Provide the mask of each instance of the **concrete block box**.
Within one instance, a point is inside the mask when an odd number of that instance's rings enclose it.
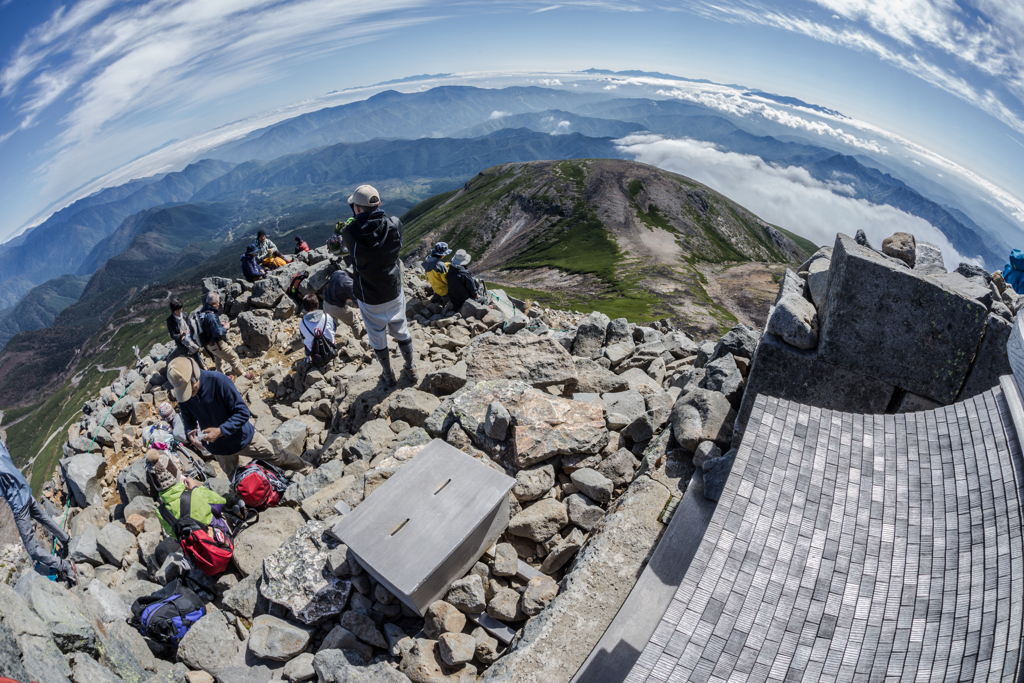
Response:
[[[442,598],[450,583],[464,575],[507,527],[509,519],[509,493],[516,480],[436,438],[334,527],[333,532],[357,557],[362,566],[408,606],[421,615],[432,602]]]
[[[857,244],[852,238],[838,234],[829,269],[827,292],[818,314],[821,321],[818,350],[820,359],[946,404],[956,401],[985,330],[988,314],[985,305],[945,286],[936,280],[890,262],[878,253]]]

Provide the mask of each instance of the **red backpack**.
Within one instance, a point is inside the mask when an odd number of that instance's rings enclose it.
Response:
[[[233,479],[233,484],[239,496],[249,508],[261,511],[278,505],[284,492],[290,484],[284,473],[272,465],[254,460],[243,467],[237,469]]]
[[[175,519],[162,502],[158,506],[161,514],[171,527],[185,554],[197,568],[210,578],[223,572],[231,561],[233,553],[233,543],[228,534],[218,527],[205,525],[191,518],[191,489],[186,489],[179,499],[179,518]]]

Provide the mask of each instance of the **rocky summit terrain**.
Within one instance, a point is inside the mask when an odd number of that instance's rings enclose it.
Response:
[[[258,432],[315,467],[310,475],[293,474],[280,506],[268,509],[237,534],[230,569],[213,580],[187,566],[177,544],[161,530],[146,479],[143,430],[159,422],[154,406],[173,397],[164,375],[169,344],[143,350],[137,365],[83,406],[81,419],[68,429],[64,460],[44,489],[44,504],[69,530],[80,584],[69,590],[26,567],[18,545],[6,545],[0,555],[0,674],[41,683],[266,681],[569,682],[619,611],[696,472],[704,498],[721,498],[754,395],[790,395],[825,408],[867,412],[904,412],[925,409],[975,395],[1009,372],[1005,348],[1011,325],[1023,303],[999,278],[966,263],[948,274],[936,248],[899,232],[876,250],[862,237],[842,236],[783,277],[764,332],[739,324],[719,339],[694,340],[665,321],[640,326],[606,316],[556,310],[494,292],[489,305],[468,301],[459,312],[444,311],[414,268],[405,272],[405,291],[420,380],[386,387],[360,324],[338,326],[339,359],[325,369],[306,367],[294,302],[283,291],[299,267],[309,271],[302,293],[320,290],[336,266],[318,249],[257,284],[207,277],[202,288],[221,293],[230,339],[255,379],[236,378]],[[416,459],[437,438],[509,478],[508,524],[467,570],[450,577],[436,600],[418,612],[370,571],[336,533],[349,516]],[[176,578],[186,580],[208,604],[206,614],[171,652],[124,624],[132,602]],[[235,503],[230,484],[213,459],[202,463],[210,487]]]
[[[466,249],[474,258],[473,269],[489,282],[544,292],[572,308],[574,301],[586,300],[628,311],[631,320],[672,316],[683,330],[706,337],[728,328],[738,320],[760,328],[776,288],[782,265],[802,262],[817,247],[769,224],[717,192],[686,177],[637,162],[611,159],[589,159],[576,161],[545,161],[501,165],[482,172],[459,190],[427,200],[404,217],[406,253],[423,259],[436,241],[445,241],[454,249]],[[720,281],[736,274],[715,265],[744,263],[739,290],[758,290],[752,302],[724,291]]]
[[[420,274],[406,272],[405,287],[420,381],[386,388],[360,323],[338,326],[339,359],[323,370],[305,366],[295,304],[283,291],[298,268],[309,270],[303,292],[320,290],[337,267],[318,249],[259,283],[208,277],[202,287],[221,293],[230,340],[256,378],[234,380],[250,407],[253,425],[278,448],[300,455],[317,468],[307,477],[295,473],[281,503],[236,535],[232,567],[215,581],[186,566],[179,547],[161,530],[146,477],[143,431],[161,421],[154,407],[174,397],[164,375],[169,344],[141,350],[138,365],[84,405],[81,419],[69,428],[61,465],[44,487],[44,505],[72,534],[71,558],[78,564],[79,585],[71,591],[25,567],[17,545],[8,545],[0,562],[0,641],[11,656],[0,673],[44,683],[98,681],[432,681],[512,680],[532,668],[543,681],[556,649],[566,650],[558,667],[575,671],[623,601],[696,467],[725,482],[732,425],[758,332],[740,325],[719,341],[696,342],[664,321],[644,326],[605,316],[554,310],[503,295],[491,307],[469,301],[460,312],[444,312]],[[331,531],[346,511],[356,508],[437,437],[513,479],[508,526],[496,543],[420,616],[369,574]],[[183,575],[210,607],[174,653],[158,647],[124,624],[132,601]],[[235,503],[230,484],[213,459],[203,463],[210,486]],[[676,399],[700,384],[702,395],[693,405]],[[704,367],[707,379],[693,381],[693,367]],[[701,444],[698,459],[682,449]]]

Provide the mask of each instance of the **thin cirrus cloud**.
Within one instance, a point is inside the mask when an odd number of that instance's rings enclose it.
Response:
[[[0,95],[12,102],[21,119],[16,130],[31,127],[41,114],[58,103],[68,102],[70,109],[62,119],[62,130],[53,143],[54,158],[46,165],[51,168],[65,166],[92,154],[102,134],[140,114],[163,108],[180,112],[283,74],[294,63],[372,39],[383,32],[436,18],[407,13],[427,5],[426,0],[383,0],[371,5],[350,0],[299,0],[294,2],[237,0],[215,3],[204,0],[152,0],[138,5],[104,0],[85,0],[68,9],[60,8],[51,18],[28,34],[0,74]],[[69,180],[60,173],[47,175],[47,182],[59,184]],[[15,131],[3,131],[0,135],[8,137]],[[342,29],[346,39],[337,40]]]
[[[862,228],[872,242],[877,244],[896,231],[910,232],[919,240],[936,244],[942,252],[945,263],[952,264],[975,260],[961,255],[939,231],[925,220],[886,205],[877,205],[847,196],[849,189],[840,182],[823,183],[815,179],[803,168],[774,166],[755,156],[720,151],[711,143],[686,139],[667,139],[662,136],[639,134],[619,139],[616,143],[620,150],[633,155],[639,161],[685,175],[711,187],[768,221],[804,236],[819,245],[831,245],[837,232],[853,235]]]
[[[814,39],[870,54],[962,99],[1019,132],[1024,133],[1024,4],[998,0],[900,0],[816,0],[785,9],[755,0],[698,0],[681,8],[712,19],[737,23],[762,25],[804,35]]]

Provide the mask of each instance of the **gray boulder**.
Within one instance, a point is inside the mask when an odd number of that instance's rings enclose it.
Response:
[[[42,620],[60,651],[66,654],[74,652],[83,652],[99,656],[99,639],[96,631],[82,610],[77,599],[72,599],[71,595],[59,585],[31,570],[22,574],[15,588],[16,592],[21,595],[27,605]]]
[[[268,439],[273,446],[281,450],[287,451],[300,457],[305,450],[304,446],[307,434],[308,426],[302,419],[291,419],[281,424],[271,435]]]
[[[582,393],[596,393],[600,394],[621,391],[628,388],[628,382],[620,376],[590,359],[576,358],[574,362],[577,375],[577,383],[573,390]]]
[[[248,647],[250,652],[260,658],[275,661],[287,661],[305,651],[314,629],[298,626],[269,615],[261,615],[255,618],[249,631]]]
[[[222,603],[224,607],[237,615],[249,620],[253,618],[259,597],[258,585],[263,575],[263,568],[261,564],[257,569],[224,593],[222,597]]]
[[[325,533],[329,528],[324,522],[312,521],[302,528],[273,554],[264,561],[264,576],[259,590],[266,599],[289,609],[294,619],[305,624],[315,624],[342,611],[351,591],[351,583],[336,577],[327,570],[327,563],[331,548],[325,539]]]
[[[957,400],[964,401],[999,385],[999,377],[1003,375],[1012,375],[1013,371],[1010,365],[1007,346],[1014,326],[999,315],[989,314],[985,333]]]
[[[577,381],[577,376],[572,357],[552,338],[529,335],[493,336],[473,344],[467,358],[467,380],[478,381],[495,379],[518,380],[539,388]]]
[[[883,240],[882,245],[882,252],[891,257],[896,258],[907,264],[908,268],[915,268],[916,258],[916,240],[912,234],[904,232],[897,232]]]
[[[566,526],[568,522],[568,515],[565,505],[551,498],[540,500],[516,515],[509,521],[508,532],[513,535],[528,538],[534,541],[541,542],[546,540]]]
[[[775,302],[776,307],[782,298],[788,295],[793,295],[798,296],[806,300],[808,296],[807,284],[806,281],[790,269],[787,268],[782,278]]]
[[[484,431],[487,436],[498,441],[504,441],[507,436],[511,421],[511,417],[507,409],[498,401],[494,401],[488,407],[484,423]]]
[[[619,318],[611,320],[607,328],[605,344],[609,346],[625,342],[633,344],[632,335],[626,318]]]
[[[577,357],[590,358],[600,351],[606,340],[609,326],[611,322],[607,315],[595,311],[579,325],[572,349],[572,355]]]
[[[733,448],[723,455],[706,460],[702,463],[704,487],[704,495],[707,499],[716,501],[720,500],[737,453],[737,449]]]
[[[588,532],[592,530],[600,520],[604,517],[605,511],[591,499],[585,495],[580,493],[571,494],[566,500],[568,516],[571,523]]]
[[[469,575],[452,583],[444,600],[464,613],[471,614],[482,613],[486,608],[486,598],[483,578],[476,574]]]
[[[224,613],[218,610],[212,610],[193,625],[179,643],[178,652],[178,659],[191,669],[205,671],[215,676],[222,670],[231,665],[239,650],[239,643],[233,627],[229,624]]]
[[[718,358],[730,353],[737,357],[752,358],[756,349],[760,336],[759,332],[743,324],[739,324],[731,329],[715,346],[713,352],[706,362],[712,362]]]
[[[69,559],[76,563],[87,563],[93,566],[101,566],[105,562],[97,544],[100,531],[95,525],[87,524],[79,536],[74,537],[69,548]]]
[[[145,458],[140,458],[119,473],[117,479],[117,490],[123,503],[128,504],[137,496],[149,496],[149,485],[147,475]]]
[[[129,607],[119,594],[110,589],[100,581],[92,581],[85,592],[85,604],[90,613],[103,624],[116,621],[122,622],[132,615]]]
[[[570,476],[572,483],[580,491],[593,500],[599,503],[605,503],[609,502],[614,491],[614,485],[608,478],[591,468],[581,468],[574,471]]]
[[[818,356],[823,360],[943,403],[953,403],[964,380],[984,332],[988,314],[985,305],[953,291],[935,286],[933,278],[893,264],[877,253],[860,246],[847,236],[839,234],[832,257],[833,271],[826,300],[820,310],[821,328],[819,334]]]
[[[134,407],[138,402],[137,398],[129,394],[123,397],[115,403],[110,412],[111,415],[117,419],[122,420],[128,418],[131,414]]]
[[[122,562],[136,547],[136,537],[117,523],[112,523],[105,526],[99,533],[97,539],[97,546],[102,556],[107,563],[116,566],[121,566]]]
[[[15,680],[30,680],[45,683],[68,683],[71,671],[66,660],[56,644],[43,620],[30,610],[24,599],[6,584],[0,582],[0,642],[4,643],[5,654],[16,647],[20,650],[20,660],[16,657],[9,659],[5,656],[0,658],[0,670],[10,671],[10,675],[16,674],[22,677]]]
[[[947,272],[944,263],[941,251],[938,246],[927,242],[918,242],[916,245],[916,262],[914,268],[915,271],[922,274],[943,274]]]
[[[439,396],[446,396],[456,392],[466,384],[467,378],[466,374],[467,368],[465,361],[460,361],[455,366],[442,368],[426,374],[421,385],[422,389]]]
[[[102,455],[95,453],[85,453],[68,458],[64,464],[65,477],[69,488],[75,500],[76,505],[83,508],[93,505],[103,506],[102,481],[106,473],[107,463]]]
[[[243,344],[256,353],[262,354],[269,350],[273,344],[276,337],[273,321],[269,318],[258,316],[251,311],[244,311],[236,319]]]
[[[410,683],[410,679],[384,662],[378,662],[368,666],[362,666],[360,661],[357,665],[350,661],[350,651],[336,650],[320,650],[313,659],[313,667],[320,683]],[[422,683],[421,679],[417,679],[418,683]]]
[[[767,332],[778,336],[788,343],[797,348],[804,349],[812,349],[816,347],[818,342],[818,324],[817,311],[804,297],[793,294],[788,294],[777,301],[775,309],[768,321]]]
[[[732,354],[727,354],[705,365],[705,389],[722,393],[734,408],[738,408],[741,402],[743,393],[743,378]]]
[[[404,421],[414,427],[421,427],[425,421],[440,404],[439,399],[434,395],[412,388],[407,388],[397,393],[392,400],[390,407],[390,416],[392,421]]]
[[[677,442],[687,450],[694,451],[701,441],[710,440],[727,447],[731,441],[736,412],[723,394],[702,389],[698,389],[679,397],[674,405],[670,419]]]
[[[249,300],[251,307],[257,308],[272,309],[276,306],[283,296],[284,292],[280,284],[276,278],[272,277],[268,277],[254,283]]]
[[[260,513],[259,523],[246,528],[235,537],[233,559],[236,566],[243,577],[251,575],[262,567],[264,559],[272,555],[281,545],[295,534],[305,523],[301,513],[291,507],[274,507]]]
[[[84,654],[76,654],[69,657],[69,662],[72,666],[72,677],[75,683],[124,683],[123,679],[117,676],[94,659]]]
[[[525,502],[536,500],[544,496],[555,485],[555,473],[553,464],[544,464],[520,470],[516,473],[516,483],[511,491],[518,501]]]

